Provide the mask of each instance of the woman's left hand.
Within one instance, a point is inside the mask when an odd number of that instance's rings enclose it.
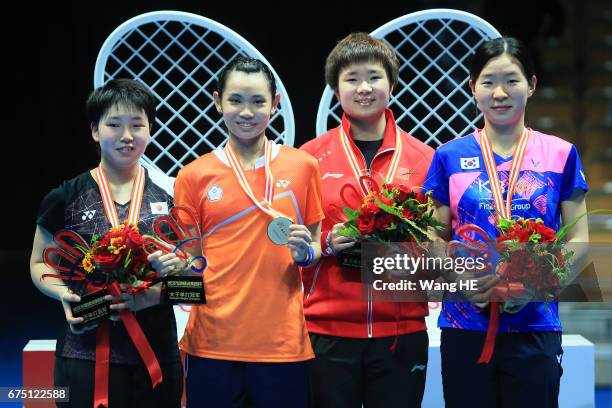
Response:
[[[111,302],[110,308],[111,310],[111,314],[109,318],[114,321],[119,321],[119,311],[125,310],[138,311],[137,304],[137,294],[130,294],[123,291],[119,296],[106,295],[104,299]]]
[[[293,224],[289,226],[290,232],[287,246],[291,251],[292,256],[295,262],[302,262],[306,260],[308,256],[309,248],[312,241],[311,233],[307,227],[303,225]]]

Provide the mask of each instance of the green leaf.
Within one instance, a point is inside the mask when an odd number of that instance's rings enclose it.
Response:
[[[132,251],[133,250],[129,249],[125,259],[123,267],[126,268],[128,267],[131,261],[131,257]]]
[[[595,210],[588,211],[576,217],[568,223],[565,223],[563,227],[558,230],[556,234],[556,238],[555,242],[562,241],[565,236],[569,233],[570,229],[574,227],[584,216],[586,216],[598,213],[607,213],[612,212],[612,209],[593,209]]]

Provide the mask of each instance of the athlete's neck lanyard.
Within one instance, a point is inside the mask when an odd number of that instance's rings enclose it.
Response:
[[[512,214],[511,207],[512,200],[522,165],[527,144],[531,133],[531,129],[523,128],[523,131],[515,147],[511,162],[511,166],[507,189],[507,197],[504,202],[501,185],[490,139],[484,128],[480,133],[480,146],[490,184],[497,216],[507,219],[511,219]]]
[[[264,200],[263,204],[256,198],[250,185],[245,175],[241,164],[237,158],[229,140],[224,150],[230,166],[232,169],[240,186],[245,193],[259,209],[274,219],[280,217],[289,218],[271,207],[274,196],[275,187],[274,186],[274,178],[271,171],[270,166],[273,146],[264,135],[264,162],[266,182],[264,196]]]
[[[340,139],[344,154],[362,194],[364,197],[370,193],[370,189],[367,183],[361,183],[360,178],[365,175],[368,175],[367,170],[360,168],[356,157],[352,148],[348,137],[344,130],[344,126],[340,125]],[[394,179],[398,168],[402,153],[402,140],[400,130],[396,125],[395,128],[395,150],[385,177],[384,182],[389,183]],[[387,122],[386,126],[390,126],[390,122],[394,123],[392,112],[388,108],[385,112]]]
[[[117,227],[121,224],[116,210],[112,193],[106,176],[102,167],[102,162],[96,169],[98,185],[104,206],[106,216],[112,227]],[[138,173],[133,181],[129,210],[127,219],[127,223],[131,225],[137,226],[139,220],[145,182],[145,172],[143,167],[139,165]]]

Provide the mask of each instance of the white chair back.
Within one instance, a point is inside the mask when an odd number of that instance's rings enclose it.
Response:
[[[158,11],[143,14],[130,19],[115,29],[103,44],[96,62],[94,77],[94,86],[99,87],[112,78],[129,78],[138,80],[147,85],[158,98],[157,115],[150,144],[143,158],[143,164],[151,170],[160,170],[168,175],[174,176],[181,167],[203,154],[225,144],[226,132],[222,119],[215,109],[212,93],[216,88],[216,80],[221,70],[236,56],[243,55],[258,58],[272,68],[260,52],[236,32],[212,20],[198,15],[175,11]],[[277,142],[293,146],[295,135],[294,117],[288,94],[273,68],[281,98],[278,110],[272,118],[266,134]]]
[[[409,14],[391,21],[370,33],[375,37],[383,40],[394,48],[400,61],[399,81],[394,91],[389,105],[394,111],[398,125],[405,130],[434,148],[455,137],[463,135],[473,130],[481,115],[476,113],[472,97],[467,84],[469,73],[466,61],[483,42],[500,36],[499,32],[487,22],[476,16],[462,11],[447,9],[432,9]],[[330,88],[326,86],[318,110],[316,127],[318,136],[341,123],[342,108]]]

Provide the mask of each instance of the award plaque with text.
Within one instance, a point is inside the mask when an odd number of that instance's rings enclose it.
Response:
[[[205,304],[206,302],[203,280],[201,276],[166,276],[163,281],[162,292],[162,298],[166,303],[175,304]]]
[[[105,288],[92,293],[82,296],[80,302],[71,304],[72,313],[74,317],[83,317],[83,322],[77,325],[77,327],[83,327],[109,317],[111,312],[110,307],[110,302],[103,298],[109,293]]]

